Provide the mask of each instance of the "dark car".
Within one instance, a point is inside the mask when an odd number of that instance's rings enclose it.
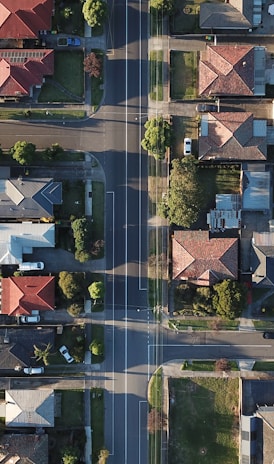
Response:
[[[274,332],[264,332],[263,334],[263,338],[268,339],[274,339]]]
[[[211,112],[217,112],[218,110],[218,106],[216,104],[200,103],[196,105],[196,111],[200,113]]]

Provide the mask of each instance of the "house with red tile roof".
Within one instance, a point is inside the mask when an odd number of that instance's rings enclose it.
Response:
[[[267,124],[266,120],[256,120],[251,112],[225,112],[204,114],[201,119],[201,127],[199,139],[199,159],[203,161],[214,160],[240,161],[253,160],[261,160],[265,161],[267,158],[267,145],[266,141],[267,131]]]
[[[211,238],[209,231],[174,231],[172,242],[172,265],[173,271],[172,276],[173,280],[182,281],[202,286],[210,286],[225,279],[238,280],[238,238]]]
[[[32,96],[33,91],[33,87],[41,87],[44,81],[44,76],[54,75],[54,51],[50,49],[0,49],[0,97],[13,97]]]
[[[1,314],[6,314],[10,316],[31,315],[33,310],[41,311],[50,310],[54,310],[55,304],[55,278],[51,276],[22,276],[18,277],[1,278]]]
[[[0,0],[0,39],[34,39],[38,37],[41,30],[51,30],[51,21],[53,13],[54,4],[53,0]]]
[[[231,96],[261,96],[265,95],[265,47],[255,47],[247,45],[237,45],[208,45],[205,51],[201,52],[199,66],[199,95],[205,97],[230,95]]]

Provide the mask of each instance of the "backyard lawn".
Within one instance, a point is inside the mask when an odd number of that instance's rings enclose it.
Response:
[[[170,464],[181,464],[184,456],[183,464],[210,464],[214,463],[231,464],[238,464],[239,407],[238,402],[239,398],[238,379],[206,378],[194,378],[192,379],[171,379],[170,386],[171,403],[169,420],[170,430],[169,450],[168,455]]]
[[[64,51],[56,51],[54,57],[54,74],[52,78],[48,77],[41,90],[38,101],[41,102],[76,102],[81,103],[84,95],[84,80],[83,61],[84,57],[82,51],[70,50]],[[71,71],[73,68],[73,74]]]

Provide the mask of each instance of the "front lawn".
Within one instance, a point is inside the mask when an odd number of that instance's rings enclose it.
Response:
[[[150,52],[150,59],[149,63],[150,69],[150,99],[157,101],[163,101],[163,50],[155,50]]]
[[[168,455],[170,464],[181,464],[184,456],[184,464],[210,464],[214,463],[231,464],[238,464],[238,458],[239,411],[239,379],[205,378],[193,378],[191,379],[170,379],[170,388],[171,402],[169,419],[170,433],[169,448]]]
[[[199,27],[199,23],[200,3],[223,3],[225,0],[175,0],[175,11],[174,15],[170,19],[170,24],[171,34],[175,34],[198,33],[202,34],[203,32]]]
[[[78,427],[82,427],[84,422],[84,394],[82,390],[57,390],[56,393],[61,393],[61,417],[56,417],[56,426]]]
[[[80,180],[64,180],[62,183],[63,193],[62,197],[63,201],[62,205],[56,207],[56,218],[60,220],[70,220],[71,217],[80,218],[85,214],[85,184]]]
[[[98,459],[98,455],[99,451],[103,448],[104,444],[104,416],[105,412],[104,403],[104,390],[100,388],[92,388],[90,392],[91,410],[91,418],[92,440],[92,462],[96,463]]]
[[[195,99],[197,96],[197,73],[198,57],[197,52],[174,51],[170,51],[170,98],[175,100],[188,99]]]
[[[54,74],[52,78],[48,77],[45,84],[42,87],[38,100],[40,102],[75,102],[82,103],[84,96],[84,81],[83,60],[84,58],[83,51],[77,50],[68,50],[64,51],[55,51],[54,60]]]

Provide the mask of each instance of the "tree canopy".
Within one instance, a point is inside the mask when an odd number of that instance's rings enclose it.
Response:
[[[36,146],[33,144],[26,141],[17,141],[11,149],[11,154],[13,158],[14,159],[22,165],[26,165],[31,163],[33,159],[35,154]]]
[[[90,52],[85,58],[83,63],[84,65],[84,71],[88,73],[90,77],[93,77],[98,78],[101,76],[102,68],[102,58],[94,52]]]
[[[105,290],[104,285],[104,283],[100,281],[94,281],[88,288],[88,290],[92,299],[96,300],[99,299],[103,299],[104,297]]]
[[[87,22],[90,27],[101,26],[102,26],[107,16],[107,3],[103,0],[86,0],[83,5],[82,10],[86,22]]]
[[[59,273],[59,277],[58,284],[62,291],[64,295],[67,299],[73,299],[81,295],[83,291],[82,280],[82,273],[71,273],[66,271],[62,271]]]
[[[35,345],[34,346],[34,356],[36,359],[36,361],[43,361],[43,362],[46,367],[49,363],[48,359],[51,353],[52,346],[49,342],[44,348],[39,347]]]
[[[92,241],[91,243],[92,235],[91,237],[92,232],[91,221],[84,217],[85,218],[75,219],[71,225],[75,242],[75,259],[81,262],[87,262],[91,257],[91,253]]]
[[[246,306],[246,288],[240,283],[236,281],[228,280],[224,280],[224,281],[213,286],[214,293],[213,295],[212,302],[213,306],[216,311],[217,315],[225,319],[234,319],[240,316],[243,310]]]
[[[164,120],[163,117],[159,117],[150,119],[146,122],[144,126],[146,129],[143,140],[141,142],[141,146],[146,150],[152,153],[156,159],[160,160],[164,159],[167,148],[171,146],[171,128],[170,123]]]
[[[68,446],[62,450],[62,463],[65,464],[75,464],[78,462],[79,456],[79,452],[78,448],[73,448],[75,447]]]
[[[162,13],[163,15],[170,14],[173,12],[174,8],[174,0],[150,0],[150,6],[155,9]]]
[[[158,214],[169,219],[170,224],[175,224],[182,227],[189,228],[197,220],[202,203],[202,191],[198,180],[197,169],[197,160],[192,156],[188,156],[181,159],[174,159],[172,162],[172,167],[170,175],[170,183],[167,196],[159,203],[158,210]]]

